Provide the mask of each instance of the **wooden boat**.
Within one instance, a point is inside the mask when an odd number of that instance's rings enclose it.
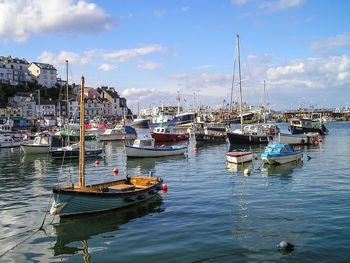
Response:
[[[135,129],[133,127],[129,126],[118,125],[111,129],[106,129],[104,133],[99,135],[98,137],[100,141],[107,141],[126,140],[133,140],[137,138],[137,134]]]
[[[261,154],[261,157],[264,163],[273,164],[282,164],[294,161],[302,160],[300,159],[304,156],[301,150],[294,150],[292,146],[288,144],[271,144],[273,145],[268,145],[265,149],[264,153]]]
[[[167,127],[156,127],[153,132],[150,132],[151,137],[155,139],[155,142],[166,142],[170,141],[174,142],[184,140],[188,140],[189,138],[189,132],[179,133],[174,132],[171,128]]]
[[[42,134],[40,135],[35,137],[33,142],[25,142],[21,144],[21,150],[26,154],[34,154],[49,153],[49,152],[51,145],[51,138],[50,136],[46,136]]]
[[[248,151],[233,151],[231,152],[227,152],[226,155],[226,160],[231,163],[238,164],[247,162],[251,162],[253,157],[253,153]]]
[[[79,183],[78,185],[73,184],[60,187],[55,187],[52,189],[54,197],[54,201],[50,210],[50,213],[62,217],[112,210],[127,206],[133,205],[142,201],[146,200],[155,195],[158,191],[162,189],[162,184],[163,180],[160,178],[149,176],[126,177],[123,179],[104,183],[87,185],[85,184],[84,163],[85,156],[84,123],[84,78],[82,77],[81,85],[80,114],[80,128]]]
[[[155,142],[154,138],[145,137],[145,138],[136,139],[133,144],[132,146],[128,145],[125,145],[126,153],[127,157],[155,157],[168,156],[184,154],[188,147],[184,146],[168,146],[156,147],[154,146]]]
[[[19,147],[21,143],[21,140],[10,135],[0,135],[0,148],[6,148]]]

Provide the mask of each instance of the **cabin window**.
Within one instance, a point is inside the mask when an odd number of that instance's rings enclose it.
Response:
[[[152,146],[150,139],[149,141],[144,141],[144,146]]]
[[[139,146],[140,145],[140,141],[136,140],[134,143],[134,146]]]

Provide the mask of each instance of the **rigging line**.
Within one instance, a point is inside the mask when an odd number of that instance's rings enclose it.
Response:
[[[19,233],[15,235],[14,236],[25,233],[32,231],[33,231],[30,235],[22,240],[18,243],[14,245],[10,248],[1,254],[0,253],[0,258],[4,256],[9,252],[11,251],[25,242],[30,238],[36,234],[37,232],[41,230],[45,232],[46,233],[43,227],[45,223],[47,214],[48,214],[48,209],[47,209],[44,216],[43,220],[40,226],[40,227],[32,229],[33,230],[28,230],[21,233]],[[51,193],[49,200],[49,201],[48,208],[51,202],[52,195]]]
[[[233,95],[234,83],[235,68],[236,66],[236,56],[235,54],[234,61],[234,65],[232,75],[232,84],[231,89],[230,104],[230,114],[232,111]]]

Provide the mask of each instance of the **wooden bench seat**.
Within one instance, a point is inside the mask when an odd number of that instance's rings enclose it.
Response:
[[[119,185],[115,185],[108,187],[108,189],[117,190],[125,191],[130,190],[136,189],[135,188],[135,186],[134,185],[122,184],[117,184]]]

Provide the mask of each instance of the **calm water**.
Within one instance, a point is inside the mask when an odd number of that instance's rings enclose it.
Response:
[[[299,163],[292,163],[276,167],[262,166],[260,158],[247,166],[227,166],[224,153],[230,149],[229,144],[208,144],[196,145],[198,152],[194,153],[195,141],[190,141],[188,158],[182,157],[126,160],[122,143],[112,142],[106,144],[106,158],[100,158],[100,167],[95,167],[95,159],[86,160],[87,183],[116,179],[111,173],[116,167],[120,171],[118,176],[148,174],[151,170],[154,175],[162,177],[168,186],[168,191],[139,206],[97,215],[61,220],[48,214],[44,223],[44,230],[36,231],[43,221],[51,198],[50,188],[59,182],[76,181],[78,166],[76,161],[61,162],[52,160],[47,155],[27,156],[20,154],[19,149],[0,149],[0,246],[1,262],[160,262],[349,262],[350,258],[350,123],[326,123],[330,132],[319,146],[305,147],[303,151],[313,159]],[[295,244],[295,250],[288,254],[280,254],[275,247],[283,239]],[[250,177],[243,176],[243,171],[247,167],[253,169]],[[252,149],[258,157],[263,150],[262,146]]]

